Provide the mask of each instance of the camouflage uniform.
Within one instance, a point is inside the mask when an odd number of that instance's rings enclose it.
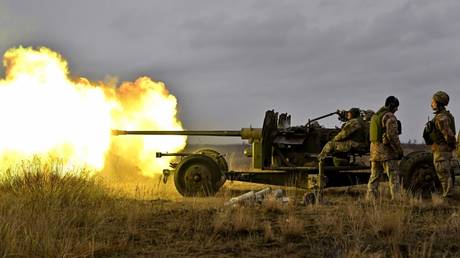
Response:
[[[384,130],[384,133],[382,137],[382,142],[371,142],[370,149],[371,175],[368,184],[367,198],[376,198],[378,194],[378,185],[383,172],[387,174],[389,181],[389,186],[392,200],[394,199],[400,190],[399,168],[398,161],[403,153],[399,138],[398,125],[398,121],[393,113],[388,111],[382,117],[381,125]]]
[[[364,122],[361,117],[353,118],[347,121],[339,133],[330,141],[324,146],[318,158],[319,160],[323,160],[326,156],[334,152],[347,152],[353,149],[359,150],[365,148],[363,144],[365,140],[363,136]]]
[[[456,149],[457,158],[460,159],[460,130],[457,137],[457,151]]]
[[[360,151],[360,150],[364,151],[366,147],[364,133],[365,125],[363,119],[359,116],[355,118],[353,118],[346,122],[339,133],[330,141],[324,146],[321,152],[318,156],[319,164],[319,170],[317,182],[317,186],[321,194],[322,190],[325,186],[324,163],[324,159],[330,154],[336,152],[344,153],[353,150]]]
[[[435,131],[439,132],[439,139],[433,139],[432,149],[434,164],[435,169],[442,186],[443,190],[443,197],[447,197],[450,193],[452,189],[453,184],[451,176],[451,161],[453,157],[452,153],[455,149],[455,132],[451,130],[455,126],[454,123],[453,118],[449,111],[448,111],[443,108],[435,113],[436,114],[433,120],[435,128]]]

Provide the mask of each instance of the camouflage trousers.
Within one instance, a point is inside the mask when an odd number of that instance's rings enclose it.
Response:
[[[329,155],[337,151],[338,152],[346,152],[351,150],[352,146],[351,141],[337,142],[333,140],[331,140],[325,144],[321,152],[318,156],[318,162],[319,160],[318,169],[318,175],[316,181],[316,187],[318,196],[322,197],[322,193],[326,183],[326,179],[324,171],[324,159]]]
[[[447,160],[434,161],[434,165],[436,172],[436,173],[439,179],[443,189],[443,193],[442,196],[444,197],[448,197],[451,193],[451,191],[453,187],[453,183],[451,173],[451,161],[447,159]]]
[[[353,149],[358,149],[362,147],[360,143],[351,140],[341,141],[337,141],[331,140],[325,144],[321,152],[318,156],[318,162],[319,160],[318,169],[317,185],[318,192],[317,190],[318,195],[322,196],[322,192],[324,188],[326,183],[326,179],[324,171],[324,159],[329,155],[337,152],[341,153],[345,153],[350,151]]]
[[[389,181],[389,186],[391,197],[391,199],[395,199],[400,192],[400,183],[399,166],[397,160],[388,160],[386,161],[371,161],[371,175],[369,179],[368,185],[367,198],[375,198],[379,195],[378,190],[379,182],[382,176],[384,171],[388,177]]]
[[[328,155],[333,153],[336,152],[347,152],[351,151],[353,147],[359,146],[359,143],[348,140],[349,141],[337,141],[331,140],[325,144],[321,152],[318,156],[318,160],[321,161],[325,159]]]

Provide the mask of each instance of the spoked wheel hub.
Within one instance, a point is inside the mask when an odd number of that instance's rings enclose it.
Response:
[[[181,195],[186,196],[212,196],[217,192],[222,185],[222,173],[220,170],[218,165],[213,158],[202,154],[193,154],[183,159],[178,166],[174,176],[176,188]]]
[[[186,183],[191,184],[197,183],[201,183],[202,180],[209,180],[211,176],[211,173],[209,169],[206,165],[197,163],[199,164],[192,164],[185,172],[185,177]]]

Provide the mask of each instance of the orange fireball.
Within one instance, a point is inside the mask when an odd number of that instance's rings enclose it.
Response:
[[[156,82],[146,77],[140,78],[133,83],[127,82],[118,87],[110,87],[101,82],[95,83],[83,78],[71,79],[67,63],[58,53],[46,48],[19,48],[9,49],[4,55],[5,78],[0,80],[0,153],[2,169],[9,167],[24,159],[28,159],[34,156],[51,156],[60,158],[69,166],[88,167],[96,171],[102,170],[106,164],[107,155],[129,155],[131,161],[135,162],[144,175],[152,175],[160,171],[167,160],[162,161],[153,159],[155,151],[177,151],[185,147],[186,137],[143,137],[119,139],[111,136],[111,128],[142,129],[181,130],[182,127],[176,116],[177,112],[177,99],[169,93],[162,82]]]

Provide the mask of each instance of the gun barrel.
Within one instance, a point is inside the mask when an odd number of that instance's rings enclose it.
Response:
[[[228,137],[240,137],[243,139],[260,139],[261,137],[262,129],[258,128],[243,128],[240,130],[204,130],[206,131],[198,130],[171,131],[159,130],[161,131],[149,130],[112,130],[112,135],[117,135],[115,136],[122,135],[172,135],[195,136],[216,136],[223,137],[221,136]]]
[[[324,118],[329,117],[333,115],[338,114],[338,111],[335,112],[334,112],[318,117],[317,117],[313,119],[309,119],[308,121],[309,123],[320,120]]]
[[[112,130],[112,134],[115,135],[173,135],[196,136],[221,136],[236,137],[240,137],[241,135],[241,131],[237,130],[228,130],[206,131],[170,131],[163,131],[141,130]]]

